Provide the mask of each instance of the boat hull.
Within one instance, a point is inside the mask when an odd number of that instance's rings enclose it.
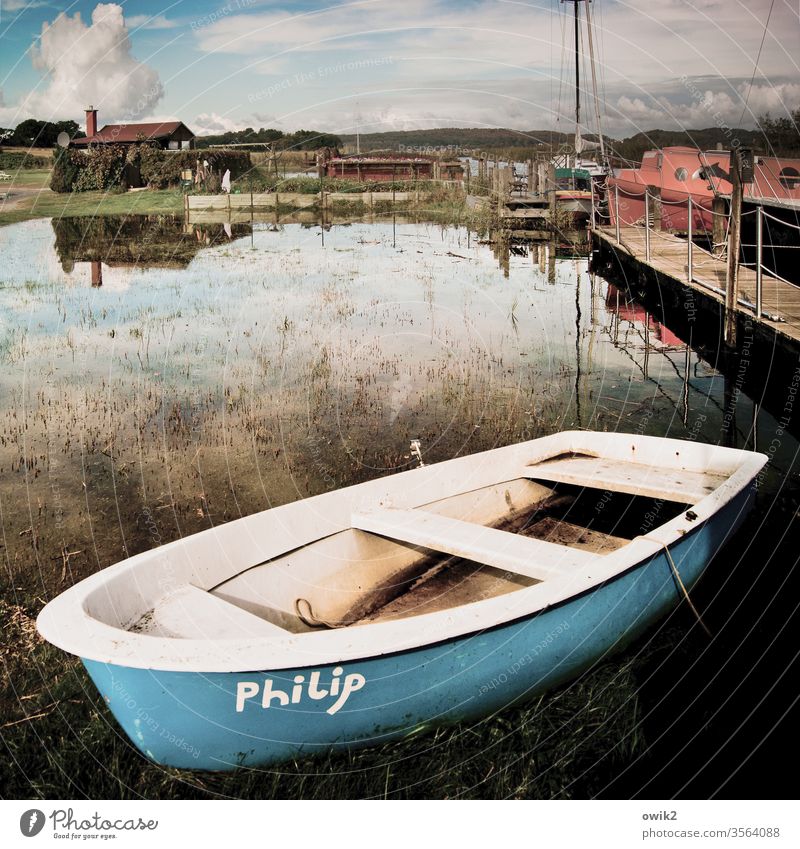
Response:
[[[485,716],[563,684],[609,654],[625,646],[678,604],[683,597],[665,552],[642,562],[591,591],[532,615],[471,635],[399,653],[309,668],[228,673],[179,672],[132,668],[83,659],[85,667],[116,718],[134,744],[150,759],[165,766],[205,770],[229,770],[242,766],[265,766],[294,758],[381,743],[411,735],[431,727]],[[750,485],[710,519],[669,548],[685,587],[692,587],[713,555],[742,521],[754,496]]]

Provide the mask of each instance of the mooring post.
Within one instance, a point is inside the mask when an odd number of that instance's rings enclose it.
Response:
[[[756,245],[757,249],[756,272],[756,314],[757,318],[761,318],[762,310],[762,294],[763,272],[762,264],[763,244],[763,208],[760,203],[756,208]]]
[[[539,192],[539,173],[538,166],[535,160],[531,159],[529,162],[528,185],[528,193],[532,196],[538,196]]]
[[[723,246],[726,238],[725,225],[725,221],[727,217],[725,199],[719,196],[715,195],[712,201],[712,239],[713,241],[712,252]]]
[[[731,210],[728,231],[728,247],[725,308],[726,312],[725,331],[725,343],[734,348],[736,344],[736,325],[738,298],[738,278],[742,198],[741,161],[737,150],[731,151],[730,166],[731,190]]]
[[[551,162],[547,164],[547,173],[546,188],[549,195],[550,223],[552,227],[556,222],[556,203],[557,199],[556,192],[556,187],[555,164]]]
[[[687,279],[691,284],[693,277],[693,203],[691,195],[688,195],[687,208],[688,214],[687,237]]]
[[[646,262],[650,263],[651,257],[650,232],[650,212],[649,191],[647,187],[645,190],[645,254]]]
[[[619,196],[619,189],[618,185],[615,185],[615,202],[614,206],[615,218],[615,236],[617,244],[621,244],[620,229],[620,219]]]

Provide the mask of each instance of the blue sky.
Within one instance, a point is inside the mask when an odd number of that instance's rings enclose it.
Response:
[[[554,0],[361,0],[331,3],[260,0],[128,0],[118,3],[0,0],[0,126],[13,126],[26,117],[82,119],[82,109],[91,102],[100,110],[100,122],[178,118],[198,132],[256,126],[350,132],[357,123],[363,131],[439,126],[489,126],[572,129],[572,9]],[[595,22],[599,96],[604,129],[618,136],[656,127],[739,125],[751,126],[755,115],[800,106],[800,7],[785,0],[775,0],[766,36],[765,24],[772,0],[626,0],[597,0],[591,4]],[[586,91],[586,130],[594,129],[593,107]],[[762,37],[765,43],[752,88],[750,83]]]

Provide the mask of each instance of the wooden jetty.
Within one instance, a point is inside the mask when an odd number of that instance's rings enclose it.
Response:
[[[649,261],[647,257],[647,233],[643,227],[621,227],[619,243],[614,228],[605,226],[594,230],[595,239],[606,244],[612,251],[623,252],[640,264],[649,267],[661,275],[672,278],[677,285],[683,285],[712,299],[724,307],[728,269],[727,259],[713,254],[696,244],[692,246],[692,272],[689,280],[688,240],[670,233],[650,230]],[[800,288],[766,274],[762,274],[760,314],[758,307],[758,275],[755,269],[740,265],[738,271],[739,300],[737,311],[767,325],[779,334],[800,344]]]

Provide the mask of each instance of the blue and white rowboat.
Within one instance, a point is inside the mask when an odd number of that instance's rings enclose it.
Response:
[[[428,466],[299,501],[220,526],[130,558],[83,581],[48,603],[37,620],[39,631],[50,642],[79,657],[128,737],[152,761],[176,767],[213,770],[265,764],[339,748],[370,745],[412,734],[425,727],[482,716],[570,680],[607,652],[622,647],[677,604],[748,511],[765,455],[691,442],[614,433],[567,432]],[[598,515],[619,492],[654,500],[647,529],[633,538],[592,530],[563,518],[547,518],[547,505],[565,502],[564,491],[590,498]]]

